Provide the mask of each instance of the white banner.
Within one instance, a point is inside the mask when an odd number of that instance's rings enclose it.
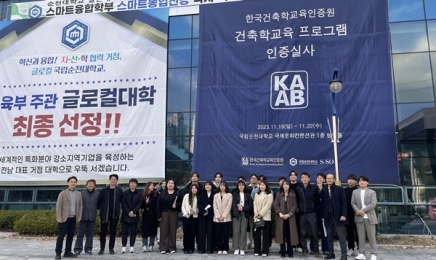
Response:
[[[166,31],[162,32],[143,21],[136,22],[130,27],[118,20],[106,18],[98,13],[84,16],[60,16],[35,25],[19,21],[14,22],[15,34],[26,29],[31,30],[12,43],[5,37],[0,40],[0,46],[10,45],[0,51],[0,119],[2,123],[0,130],[0,181],[65,181],[68,176],[75,175],[81,180],[93,178],[107,180],[109,174],[116,173],[122,178],[163,178],[165,159],[166,78],[167,68]],[[161,17],[152,18],[162,24],[168,22],[168,8]],[[132,10],[132,17],[141,12]]]
[[[20,3],[11,3],[11,20],[49,17],[66,15],[109,12],[135,10],[146,10],[160,8],[176,7],[191,6],[205,4],[222,3],[227,2],[240,1],[242,0],[61,0],[57,1],[40,1]]]

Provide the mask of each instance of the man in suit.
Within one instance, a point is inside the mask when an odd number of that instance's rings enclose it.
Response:
[[[58,223],[59,227],[59,232],[58,237],[56,243],[56,254],[55,259],[61,259],[61,255],[64,237],[67,235],[66,244],[64,255],[65,258],[77,258],[76,254],[72,253],[72,246],[73,238],[76,227],[76,222],[80,222],[82,215],[82,208],[83,206],[81,193],[76,190],[77,182],[77,178],[74,176],[72,176],[67,179],[68,185],[68,189],[63,190],[59,195],[57,200],[56,207],[56,219]]]
[[[376,192],[368,188],[369,179],[365,176],[359,176],[359,182],[360,190],[355,190],[352,195],[351,205],[355,213],[355,221],[357,228],[358,239],[359,245],[359,255],[355,258],[362,260],[366,259],[366,256],[364,255],[365,239],[365,233],[367,234],[370,244],[371,256],[371,260],[377,260],[376,253],[377,248],[376,239],[376,229],[375,227],[378,223],[376,214],[375,209],[377,203]]]
[[[326,177],[327,182],[327,186],[323,187],[321,198],[323,205],[323,221],[326,227],[327,231],[327,236],[329,251],[330,254],[325,257],[325,259],[335,259],[333,243],[333,233],[335,227],[339,239],[341,250],[341,256],[340,260],[347,260],[347,248],[345,235],[343,227],[348,223],[346,216],[347,216],[347,204],[345,192],[343,188],[335,185],[335,179],[334,175],[330,173]]]

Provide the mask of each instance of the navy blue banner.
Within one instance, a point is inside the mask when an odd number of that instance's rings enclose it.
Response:
[[[339,166],[340,178],[344,183],[348,174],[367,175],[373,184],[399,184],[392,86],[387,1],[381,0],[362,1],[358,0],[297,0],[291,1],[272,0],[268,1],[245,1],[215,5],[200,6],[200,38],[199,71],[195,139],[194,170],[207,175],[220,171],[226,180],[235,180],[239,175],[264,174],[272,181],[277,181],[279,176],[287,176],[291,170],[308,172],[313,176],[320,172],[334,173],[334,157],[330,131],[332,111],[329,83],[332,79],[334,68],[338,69],[338,78],[343,81],[343,89],[336,97],[340,136],[339,151]]]

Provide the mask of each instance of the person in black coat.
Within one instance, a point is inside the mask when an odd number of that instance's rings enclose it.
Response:
[[[198,253],[203,255],[206,251],[209,255],[213,253],[214,241],[214,228],[213,215],[214,217],[213,204],[214,195],[213,189],[212,182],[206,181],[204,185],[204,190],[200,194],[198,200],[199,217],[198,238]]]
[[[346,216],[347,216],[347,204],[345,192],[343,188],[335,185],[335,178],[333,174],[327,174],[326,181],[327,179],[327,186],[323,187],[321,194],[322,205],[323,211],[323,220],[327,230],[327,237],[329,248],[329,253],[331,253],[324,258],[327,259],[335,259],[333,244],[333,233],[335,227],[339,239],[341,250],[341,256],[340,260],[347,260],[347,248],[345,235],[343,227],[348,223]]]
[[[109,251],[111,255],[115,255],[114,248],[116,235],[117,225],[119,221],[120,210],[120,206],[122,199],[123,193],[122,189],[117,186],[118,178],[119,178],[117,174],[111,174],[109,177],[109,185],[104,188],[100,190],[98,201],[100,212],[101,225],[100,240],[100,252],[99,250],[98,255],[104,254],[105,247],[106,243],[106,235],[109,227],[110,232],[109,247]]]
[[[153,190],[155,189],[152,182],[148,182],[145,186],[142,197],[142,206],[141,204],[142,212],[142,219],[141,228],[142,238],[143,252],[151,252],[153,249],[155,238],[157,234],[157,229],[158,225],[156,209],[157,199],[157,192]]]
[[[253,207],[253,201],[246,187],[244,179],[237,182],[237,187],[238,191],[233,193],[232,208],[232,214],[233,236],[233,249],[235,250],[234,255],[245,255],[247,244],[247,231],[248,219],[251,214]]]
[[[129,184],[129,189],[123,193],[122,206],[123,211],[121,219],[122,225],[122,253],[126,253],[127,237],[130,229],[130,252],[134,254],[134,244],[136,240],[136,236],[137,224],[139,220],[139,211],[141,206],[142,198],[141,194],[136,190],[138,183],[137,179],[130,179]]]

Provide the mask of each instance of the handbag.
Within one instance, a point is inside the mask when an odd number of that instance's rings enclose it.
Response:
[[[254,230],[255,232],[259,227],[259,229],[264,227],[265,223],[266,222],[262,219],[254,218],[253,222]]]

